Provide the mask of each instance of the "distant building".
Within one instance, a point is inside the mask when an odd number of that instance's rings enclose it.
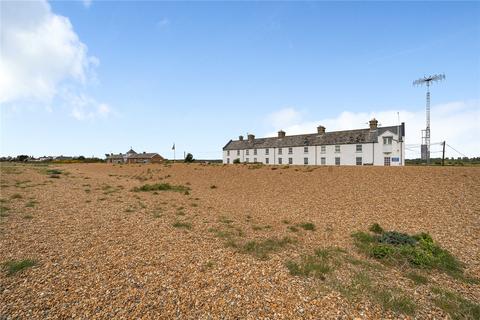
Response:
[[[136,153],[132,148],[124,154],[106,154],[106,162],[109,163],[159,163],[164,161],[164,158],[157,153],[145,153],[147,152],[140,153]]]
[[[251,163],[259,163],[275,165],[367,165],[390,166],[403,166],[405,162],[405,123],[398,126],[378,127],[377,119],[372,119],[369,123],[369,128],[363,129],[327,132],[325,127],[321,126],[317,127],[317,133],[287,136],[284,131],[279,131],[277,137],[263,138],[255,138],[254,134],[249,134],[246,141],[241,135],[237,141],[230,140],[223,149],[223,163],[230,164],[234,162]]]

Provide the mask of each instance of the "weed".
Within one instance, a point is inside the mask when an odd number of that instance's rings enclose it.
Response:
[[[377,223],[375,223],[370,226],[369,231],[374,232],[372,233],[380,234],[384,232],[383,228]]]
[[[290,221],[286,219],[284,219],[283,221],[282,219],[282,223],[286,224],[290,224]]]
[[[176,228],[178,228],[191,229],[192,227],[191,223],[185,222],[180,222],[178,221],[172,224],[172,226]]]
[[[292,232],[298,232],[299,230],[297,227],[293,226],[288,226],[287,229]]]
[[[301,261],[297,263],[293,261],[287,261],[286,266],[290,272],[291,275],[298,276],[303,276],[308,277],[310,276],[324,280],[326,279],[326,274],[332,272],[334,266],[332,258],[333,258],[332,251],[329,249],[316,249],[314,255],[305,255],[301,257]]]
[[[440,288],[435,287],[430,290],[435,294],[434,301],[435,305],[443,310],[448,313],[453,320],[460,319],[480,319],[480,304],[468,300],[453,292],[447,291]]]
[[[302,223],[298,225],[300,227],[304,229],[305,230],[313,231],[317,229],[316,228],[314,224],[309,222],[305,223]]]
[[[191,190],[187,187],[180,185],[171,185],[168,183],[159,183],[157,184],[152,184],[154,185],[146,184],[139,187],[136,187],[132,190],[135,192],[139,192],[158,191],[166,191],[183,192]]]
[[[9,215],[8,212],[10,210],[9,208],[4,206],[0,206],[0,217],[7,217]]]
[[[31,219],[34,217],[32,215],[26,214],[28,215],[24,215],[23,218],[26,219]]]
[[[8,275],[12,275],[25,269],[33,266],[36,265],[36,261],[29,259],[23,259],[25,260],[13,261],[15,260],[9,261],[4,263],[4,267],[7,269],[7,273]]]
[[[16,193],[14,194],[9,198],[14,199],[21,199],[22,197],[22,195],[20,194]]]
[[[228,217],[222,216],[219,218],[219,221],[222,223],[228,224],[233,223],[233,220],[226,218]]]

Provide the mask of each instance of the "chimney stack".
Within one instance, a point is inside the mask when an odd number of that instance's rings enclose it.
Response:
[[[248,140],[249,142],[253,142],[254,138],[255,140],[255,135],[251,134],[248,134]]]
[[[239,138],[240,141],[243,141],[244,138],[243,135],[240,135]]]
[[[323,135],[324,134],[326,129],[325,127],[320,125],[320,126],[317,127],[317,131],[319,135]]]
[[[376,130],[378,125],[378,121],[374,118],[373,119],[369,121],[370,130]]]
[[[279,130],[281,131],[278,131],[278,138],[284,138],[286,134],[283,130]]]

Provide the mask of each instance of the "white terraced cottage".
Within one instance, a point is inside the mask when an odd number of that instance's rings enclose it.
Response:
[[[287,136],[284,131],[279,131],[277,137],[261,138],[256,139],[253,134],[249,134],[246,141],[241,135],[238,140],[230,140],[223,149],[223,163],[230,164],[235,162],[250,163],[259,163],[275,165],[365,165],[392,166],[403,166],[405,162],[405,122],[398,126],[378,127],[378,122],[375,118],[369,121],[369,128],[363,129],[327,132],[323,126],[317,127],[317,133]]]

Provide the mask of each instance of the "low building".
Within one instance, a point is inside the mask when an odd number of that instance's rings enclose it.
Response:
[[[369,128],[361,129],[327,132],[325,127],[321,126],[317,127],[317,133],[287,136],[284,131],[279,131],[277,137],[261,138],[255,138],[254,134],[249,134],[246,140],[241,136],[236,140],[231,140],[223,147],[223,163],[230,164],[235,162],[250,163],[259,163],[275,165],[368,165],[391,166],[403,166],[405,162],[405,123],[398,126],[379,127],[377,119],[372,119],[369,123]]]
[[[164,161],[164,158],[157,153],[145,153],[147,152],[139,153],[135,152],[132,148],[124,154],[121,153],[119,154],[106,154],[106,162],[109,163],[160,163]]]

